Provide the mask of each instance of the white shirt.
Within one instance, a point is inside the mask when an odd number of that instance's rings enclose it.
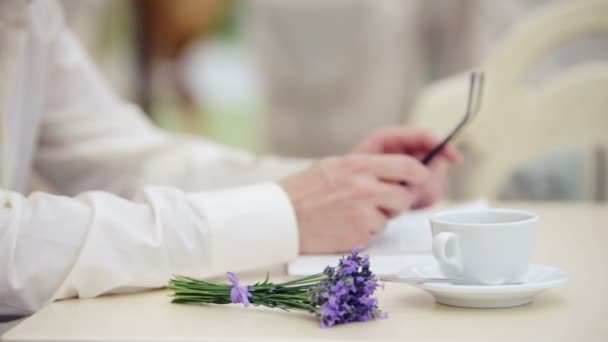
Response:
[[[0,5],[0,116],[1,133],[0,180],[0,315],[18,315],[32,313],[52,300],[74,296],[88,297],[164,286],[172,274],[184,274],[201,277],[220,275],[227,271],[240,271],[288,261],[298,254],[297,222],[289,199],[277,184],[269,182],[301,168],[302,162],[271,158],[258,159],[246,153],[226,148],[198,138],[171,135],[152,126],[136,106],[121,101],[110,89],[64,24],[60,7],[53,0],[1,0]],[[25,196],[32,170],[41,175],[65,197],[39,192]]]

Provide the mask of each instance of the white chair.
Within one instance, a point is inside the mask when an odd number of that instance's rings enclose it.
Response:
[[[515,168],[525,162],[561,147],[578,147],[590,153],[597,146],[608,147],[608,61],[580,63],[557,71],[531,84],[529,77],[534,68],[566,44],[600,32],[608,37],[608,0],[589,0],[583,1],[554,3],[531,14],[505,36],[481,68],[487,73],[482,106],[478,115],[462,136],[461,142],[466,145],[473,158],[473,163],[468,165],[465,174],[456,180],[462,188],[461,197],[485,196],[491,198],[497,198]],[[419,99],[412,115],[413,124],[438,129],[445,132],[458,120],[464,108],[468,83],[467,74],[462,74],[439,82],[430,86]],[[590,165],[580,166],[589,169],[584,199],[598,199],[597,186],[607,187],[605,165],[598,165],[597,160]],[[604,198],[608,190],[604,189]],[[608,50],[608,43],[603,48]]]

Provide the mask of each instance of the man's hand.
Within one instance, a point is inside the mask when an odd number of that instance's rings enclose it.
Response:
[[[352,154],[341,157],[331,157],[318,161],[303,171],[283,179],[280,183],[288,195],[294,207],[298,222],[301,253],[331,253],[346,252],[356,245],[368,245],[372,238],[383,231],[389,219],[409,209],[412,204],[412,189],[401,186],[397,183],[404,181],[414,187],[426,184],[431,176],[430,170],[413,157],[402,154]]]
[[[404,128],[385,128],[372,134],[353,150],[351,154],[345,156],[322,159],[301,172],[283,179],[280,183],[288,195],[294,207],[298,221],[301,253],[332,253],[347,252],[353,247],[359,245],[364,246],[385,229],[388,220],[412,208],[417,208],[430,205],[443,194],[449,163],[459,162],[461,157],[453,148],[448,147],[428,166],[423,165],[419,160],[441,142],[435,136],[423,130]],[[407,188],[398,184],[407,181]]]
[[[404,154],[412,156],[420,160],[442,141],[431,133],[425,130],[412,128],[400,127],[388,127],[380,129],[373,133],[361,143],[353,149],[352,153],[369,154]],[[447,173],[449,164],[458,163],[463,158],[456,150],[450,146],[446,146],[443,150],[428,166],[431,174],[426,183],[414,185],[410,184],[410,188],[412,192],[412,208],[420,208],[429,206],[439,199],[444,195],[445,189],[447,182]]]

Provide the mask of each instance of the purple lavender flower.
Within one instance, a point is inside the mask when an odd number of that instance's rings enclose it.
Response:
[[[379,310],[377,298],[373,297],[375,290],[379,286],[370,268],[369,256],[360,256],[357,250],[347,257],[343,257],[336,268],[328,267],[324,272],[327,278],[321,281],[316,288],[311,289],[310,295],[313,305],[319,308],[319,314],[321,321],[321,326],[328,327],[338,324],[359,321],[368,321],[375,318],[383,318],[387,317]]]
[[[377,318],[384,318],[388,316],[379,310],[377,298],[373,297],[375,290],[380,286],[370,269],[369,256],[362,256],[358,254],[359,250],[355,249],[350,256],[341,258],[338,267],[328,267],[321,273],[298,279],[280,283],[269,283],[269,274],[264,281],[249,286],[241,285],[236,275],[229,272],[227,276],[231,284],[216,283],[184,276],[175,276],[169,283],[169,288],[174,291],[172,303],[192,304],[208,303],[217,304],[242,303],[246,307],[250,305],[301,311],[313,313],[320,319],[322,327],[329,327],[338,324],[361,321],[367,321]]]

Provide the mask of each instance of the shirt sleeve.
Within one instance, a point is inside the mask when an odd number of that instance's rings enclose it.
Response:
[[[45,94],[34,167],[62,196],[36,192],[28,196],[0,189],[0,315],[29,314],[55,299],[78,296],[88,297],[164,286],[172,274],[183,274],[201,277],[216,276],[228,271],[236,272],[286,262],[298,254],[297,223],[288,197],[276,183],[268,182],[300,169],[307,163],[277,158],[260,158],[195,137],[181,136],[163,132],[149,123],[137,107],[119,99],[100,76],[71,33],[64,28],[53,38],[45,41],[40,47],[48,50],[46,83],[42,87]]]
[[[288,261],[298,254],[298,241],[296,219],[287,196],[280,187],[272,182],[245,187],[200,193],[186,193],[171,187],[145,187],[132,202],[105,192],[87,192],[71,198],[36,192],[28,197],[9,191],[0,191],[0,315],[20,315],[32,313],[54,299],[73,297],[90,297],[108,293],[120,293],[164,286],[173,273],[201,277],[216,276],[228,271],[236,272]]]
[[[170,133],[159,129],[149,122],[138,107],[119,98],[101,76],[71,32],[64,28],[48,45],[48,74],[45,90],[44,112],[41,120],[40,137],[34,163],[36,170],[58,193],[73,195],[89,190],[104,190],[129,198],[141,187],[150,184],[170,185],[186,191],[200,191],[276,180],[300,170],[309,164],[308,160],[267,156],[262,157],[215,143],[204,138]]]

